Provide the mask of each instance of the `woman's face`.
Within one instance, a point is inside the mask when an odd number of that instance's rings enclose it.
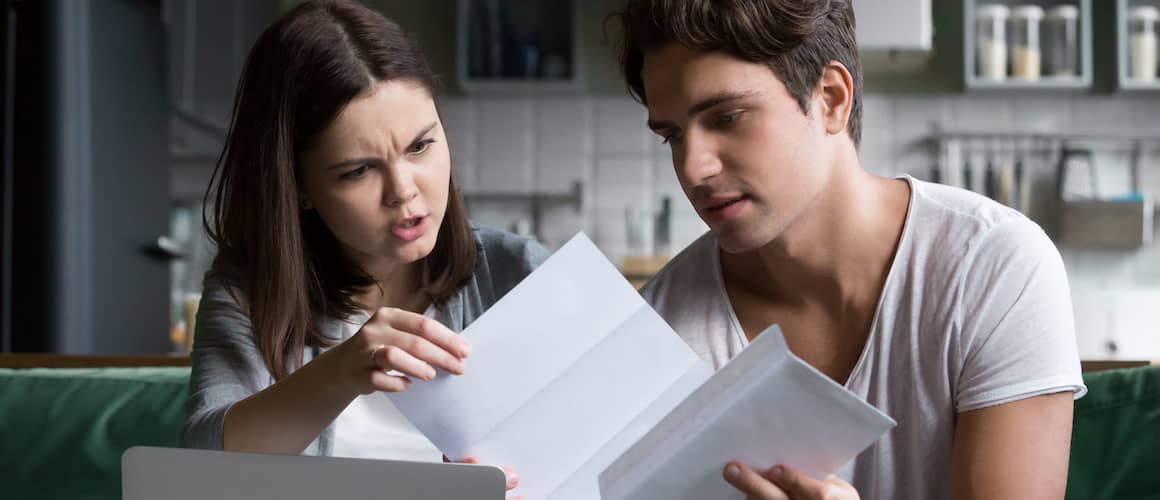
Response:
[[[309,149],[303,153],[300,175],[304,201],[315,210],[340,243],[347,255],[372,275],[393,265],[413,263],[427,256],[433,250],[447,205],[450,179],[450,156],[443,129],[432,96],[423,86],[404,81],[376,82],[369,93],[354,98],[330,125],[317,136]]]

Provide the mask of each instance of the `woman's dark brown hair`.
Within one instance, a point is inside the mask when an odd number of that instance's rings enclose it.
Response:
[[[352,297],[378,283],[343,254],[336,239],[314,211],[299,208],[301,157],[314,140],[353,98],[369,91],[375,82],[401,80],[419,84],[433,95],[439,84],[418,51],[394,22],[352,0],[327,0],[301,3],[261,34],[251,50],[238,85],[230,130],[206,197],[206,207],[212,206],[212,218],[203,213],[205,229],[218,250],[214,266],[232,288],[243,292],[256,346],[276,381],[288,375],[291,366],[300,367],[305,346],[328,346],[340,339],[327,338],[316,326],[317,319],[343,317],[359,309]],[[451,182],[445,216],[433,251],[421,261],[416,288],[437,303],[443,302],[471,276],[478,253],[461,197]]]
[[[808,113],[808,103],[826,65],[833,61],[842,63],[851,74],[854,83],[853,102],[846,130],[856,146],[861,142],[862,80],[855,31],[855,18],[851,0],[626,0],[623,9],[609,18],[618,20],[621,33],[619,61],[630,91],[640,102],[647,104],[641,73],[645,52],[672,42],[697,50],[726,52],[747,61],[767,64],[784,84],[803,112]]]

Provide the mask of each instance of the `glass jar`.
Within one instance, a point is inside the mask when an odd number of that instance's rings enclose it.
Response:
[[[976,10],[976,41],[977,63],[977,75],[982,78],[994,80],[1000,80],[1005,79],[1007,75],[1008,55],[1006,26],[1010,15],[1010,9],[1006,6],[998,4],[979,5]]]
[[[1048,75],[1056,77],[1079,77],[1079,7],[1072,5],[1060,5],[1047,11],[1043,28],[1043,52],[1045,56],[1045,71]]]
[[[1160,32],[1160,9],[1150,6],[1140,6],[1131,9],[1128,14],[1129,75],[1132,80],[1144,82],[1155,82],[1158,76],[1157,72],[1160,65],[1158,43],[1158,32]]]
[[[1012,10],[1011,21],[1011,64],[1013,77],[1025,80],[1038,80],[1041,73],[1041,62],[1040,25],[1044,15],[1044,9],[1035,5],[1021,5]]]

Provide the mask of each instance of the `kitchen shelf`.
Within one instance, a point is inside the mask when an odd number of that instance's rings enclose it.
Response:
[[[1092,5],[1090,0],[964,0],[964,64],[965,86],[969,92],[990,92],[995,91],[1014,92],[1035,91],[1082,92],[1091,90],[1093,80]],[[1064,77],[1044,75],[1037,80],[1027,80],[1011,77],[1001,80],[979,77],[977,68],[976,11],[978,5],[999,4],[1014,8],[1020,5],[1036,5],[1046,9],[1062,5],[1072,5],[1079,8],[1079,64],[1080,74],[1074,77]],[[1007,37],[1010,48],[1011,34],[1008,30]],[[1042,34],[1043,23],[1041,21],[1040,28]]]
[[[1118,88],[1123,91],[1144,92],[1160,92],[1160,77],[1153,81],[1147,82],[1136,80],[1129,78],[1129,63],[1128,22],[1127,17],[1129,9],[1138,6],[1151,5],[1160,9],[1160,0],[1117,0],[1116,30],[1117,44],[1117,76]]]
[[[581,40],[579,34],[580,2],[576,0],[560,2],[527,2],[520,0],[458,0],[457,84],[466,94],[512,95],[574,93],[582,89]]]

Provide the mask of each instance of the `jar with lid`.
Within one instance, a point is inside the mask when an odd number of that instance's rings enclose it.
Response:
[[[1041,62],[1040,25],[1044,15],[1044,8],[1034,5],[1022,5],[1012,9],[1011,20],[1011,57],[1012,75],[1016,78],[1027,80],[1038,80],[1041,74]]]
[[[1045,71],[1048,75],[1056,77],[1075,77],[1080,75],[1079,66],[1079,8],[1074,5],[1060,5],[1047,10],[1043,28],[1043,47]]]
[[[1158,76],[1157,72],[1160,61],[1158,61],[1158,42],[1158,31],[1160,31],[1160,10],[1152,6],[1139,6],[1131,9],[1128,14],[1129,75],[1133,80],[1145,82],[1155,82]]]
[[[997,80],[1006,79],[1008,62],[1007,29],[1007,24],[1010,14],[1010,10],[1007,6],[998,4],[979,5],[976,10],[976,39],[977,65],[977,75],[982,78]]]

